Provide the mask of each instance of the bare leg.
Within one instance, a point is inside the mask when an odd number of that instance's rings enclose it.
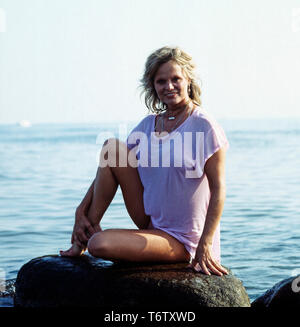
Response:
[[[117,140],[112,140],[115,142],[106,142],[102,150],[100,157],[100,166],[98,169],[94,184],[93,197],[88,213],[88,219],[96,230],[100,231],[101,229],[99,225],[101,219],[116,193],[119,184],[120,185],[127,210],[130,216],[138,228],[147,228],[150,220],[148,216],[145,214],[143,200],[143,188],[138,173],[137,168],[130,166],[128,158],[129,151],[125,143],[120,142]],[[74,243],[69,250],[59,252],[64,256],[76,256],[82,254],[86,248],[81,248],[78,244]],[[121,167],[118,162],[125,162],[125,166]],[[110,157],[106,154],[110,152]],[[130,162],[132,164],[132,157]]]
[[[90,239],[88,243],[88,250],[93,256],[114,261],[122,260],[140,262],[152,261],[157,262],[187,262],[190,260],[190,256],[182,243],[163,231],[155,229],[150,230],[114,229],[107,229],[107,230],[94,234]]]
[[[147,228],[149,224],[150,219],[145,213],[143,201],[143,192],[144,190],[138,173],[137,168],[131,166],[128,158],[129,152],[125,143],[116,140],[116,147],[114,143],[108,144],[103,148],[100,160],[101,169],[99,166],[97,173],[94,186],[94,190],[92,202],[89,209],[88,218],[93,225],[98,225],[106,210],[114,197],[119,184],[120,185],[127,210],[131,218],[138,228]],[[104,163],[102,162],[108,158],[103,154],[107,153],[108,151],[115,160],[111,159]],[[125,166],[120,166],[119,162],[125,163]]]

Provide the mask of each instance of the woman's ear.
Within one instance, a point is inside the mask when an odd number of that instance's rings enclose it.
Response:
[[[191,99],[193,95],[192,85],[191,81],[188,86],[188,94]]]

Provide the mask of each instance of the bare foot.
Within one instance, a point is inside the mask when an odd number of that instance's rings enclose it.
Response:
[[[64,251],[60,251],[60,255],[62,256],[69,257],[76,257],[81,255],[85,252],[86,248],[87,247],[83,248],[82,247],[75,243],[73,243],[69,250]],[[100,226],[100,224],[98,224],[94,226],[93,225],[95,232],[99,232],[103,230],[102,229]]]
[[[82,255],[85,251],[86,250],[75,243],[73,243],[70,249],[69,249],[65,251],[60,251],[60,255],[62,256],[71,257],[76,257]]]

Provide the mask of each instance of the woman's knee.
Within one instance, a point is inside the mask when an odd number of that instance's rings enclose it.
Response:
[[[108,255],[110,246],[109,245],[109,241],[103,231],[102,231],[94,234],[93,235],[89,240],[87,246],[88,251],[92,256],[99,257],[105,257]]]
[[[103,145],[100,153],[99,164],[100,167],[104,167],[108,165],[110,167],[126,167],[128,163],[128,149],[126,143],[123,142],[116,138],[110,138],[105,141]]]

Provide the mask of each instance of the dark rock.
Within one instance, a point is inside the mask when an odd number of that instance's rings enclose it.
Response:
[[[261,296],[252,302],[251,306],[255,308],[263,308],[270,307],[268,308],[296,307],[300,307],[300,275],[291,277],[279,282]]]
[[[15,279],[12,279],[8,280],[0,280],[0,298],[6,297],[10,297],[14,296],[15,290]]]
[[[15,279],[10,279],[8,280],[0,280],[0,308],[3,307],[12,307],[13,305],[13,299],[15,292]]]
[[[231,272],[225,276],[209,276],[194,272],[188,268],[186,263],[171,264],[113,263],[86,255],[76,258],[69,258],[57,256],[47,256],[36,258],[25,264],[19,271],[15,285],[16,291],[14,299],[15,306],[24,307],[44,307],[73,306],[88,307],[92,306],[101,307],[136,308],[163,307],[167,306],[172,307],[180,306],[193,307],[231,307],[250,306],[249,298],[240,280],[233,276]]]

